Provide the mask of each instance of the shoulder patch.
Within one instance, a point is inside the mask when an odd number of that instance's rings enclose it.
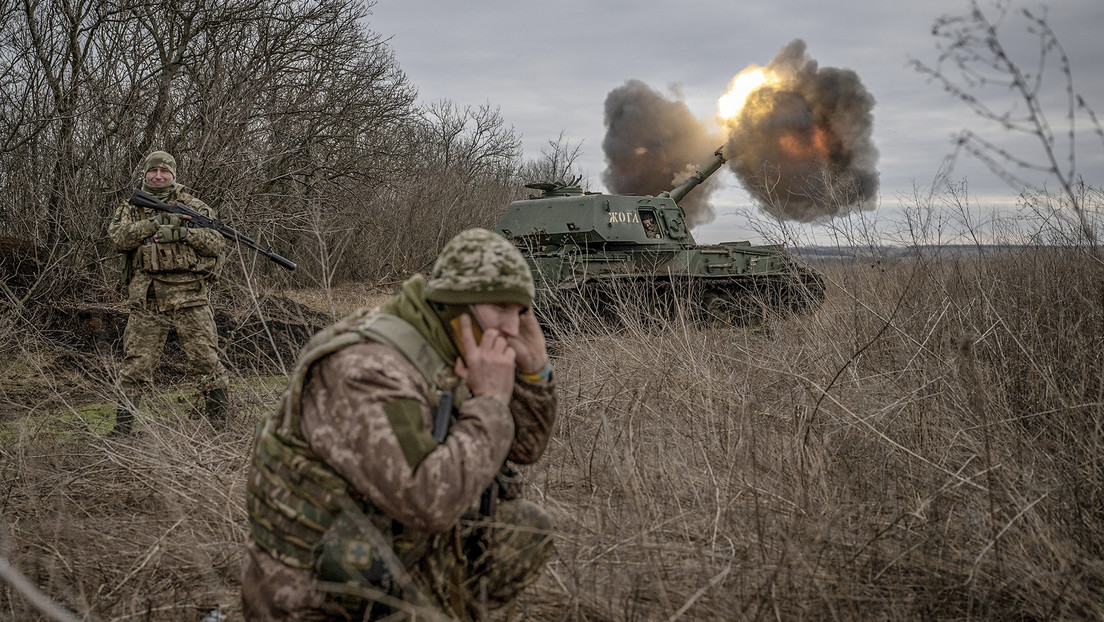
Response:
[[[436,448],[437,444],[431,436],[424,430],[420,405],[415,399],[401,399],[384,404],[383,409],[396,436],[400,447],[409,466],[413,469],[430,453]]]

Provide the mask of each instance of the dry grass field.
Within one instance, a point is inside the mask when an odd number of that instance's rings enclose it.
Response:
[[[930,253],[892,262],[837,264],[824,269],[830,287],[824,306],[812,315],[769,318],[761,328],[699,327],[678,318],[554,331],[553,354],[561,401],[559,428],[543,461],[526,470],[527,494],[554,515],[557,556],[510,620],[616,622],[664,620],[1055,620],[1104,619],[1104,262],[1080,250],[1018,250],[966,257]],[[234,417],[230,430],[216,434],[195,410],[188,389],[170,385],[148,402],[135,439],[104,437],[115,359],[76,353],[26,337],[11,340],[0,367],[0,554],[57,602],[87,620],[199,620],[214,607],[237,621],[240,552],[246,533],[244,474],[254,424],[283,388],[280,376],[240,378],[233,389]],[[46,620],[9,586],[0,581],[0,621]],[[337,310],[359,297],[312,292],[298,297],[300,302]],[[19,329],[8,319],[0,334]]]

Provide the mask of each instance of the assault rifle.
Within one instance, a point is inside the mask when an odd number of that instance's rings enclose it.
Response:
[[[293,270],[297,267],[295,263],[271,250],[263,248],[254,240],[220,221],[206,216],[183,204],[171,204],[165,203],[140,189],[135,189],[129,202],[133,205],[148,209],[190,216],[190,222],[202,228],[206,228],[215,230],[226,238],[249,247],[259,252],[287,270]]]

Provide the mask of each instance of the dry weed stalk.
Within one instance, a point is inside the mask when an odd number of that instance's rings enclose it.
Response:
[[[659,316],[624,305],[621,318],[597,317],[585,305],[553,320],[553,356],[562,399],[561,421],[544,461],[526,470],[530,495],[554,515],[558,556],[517,608],[530,619],[591,621],[780,619],[1089,618],[1104,616],[1103,530],[1104,330],[1104,268],[1077,249],[1017,249],[969,256],[923,254],[896,261],[842,263],[824,268],[831,286],[825,306],[813,316],[769,317],[761,329],[698,326],[685,308]],[[217,604],[235,620],[241,545],[245,540],[244,473],[253,423],[278,395],[279,381],[236,386],[234,427],[218,435],[190,413],[188,392],[148,400],[138,438],[114,442],[76,415],[89,403],[111,400],[110,375],[83,373],[92,390],[61,374],[74,361],[44,348],[10,357],[49,382],[19,388],[20,373],[3,369],[4,399],[0,552],[61,605],[92,619],[196,620]],[[7,587],[0,588],[0,619],[36,619],[29,605]],[[957,347],[967,335],[973,346],[968,360]]]

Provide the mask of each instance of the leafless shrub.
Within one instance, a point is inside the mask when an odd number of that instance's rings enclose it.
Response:
[[[582,143],[573,143],[567,137],[565,131],[561,131],[558,137],[554,140],[548,140],[546,146],[542,148],[540,157],[523,165],[518,174],[518,178],[525,183],[544,182],[553,182],[559,180],[570,180],[578,175],[583,188],[589,184],[580,175],[575,174],[577,159],[582,156]]]
[[[1026,8],[1013,11],[1011,2],[999,1],[988,11],[981,8],[976,0],[971,0],[968,13],[942,16],[932,27],[939,56],[933,65],[913,60],[912,67],[941,84],[950,95],[964,104],[986,123],[981,129],[964,129],[954,137],[954,150],[947,159],[942,177],[936,180],[937,185],[952,179],[954,165],[961,152],[976,158],[1016,190],[1034,187],[1038,181],[1026,175],[1042,173],[1043,179],[1055,181],[1063,196],[1059,204],[1071,211],[1078,224],[1080,241],[1095,248],[1098,238],[1097,221],[1086,211],[1079,185],[1083,182],[1077,165],[1078,141],[1088,137],[1077,131],[1079,120],[1086,120],[1098,139],[1104,140],[1104,131],[1092,108],[1076,88],[1070,61],[1045,13]],[[1027,36],[1037,42],[1035,58],[1017,56],[1014,52],[1016,35],[1008,33],[1008,25],[1017,22]],[[1038,152],[1024,151],[1008,141],[1007,133],[1029,136],[1037,142]],[[991,130],[1002,130],[1006,133],[999,139]]]
[[[1080,247],[976,249],[969,254],[918,246],[910,257],[826,264],[827,301],[815,315],[770,318],[765,329],[698,325],[680,310],[659,317],[622,304],[615,322],[605,322],[584,302],[549,326],[562,404],[557,433],[544,461],[526,470],[530,496],[551,510],[559,555],[518,608],[533,620],[588,620],[812,618],[1089,618],[1101,616],[1104,534],[1096,518],[1104,509],[1099,462],[1104,405],[1104,274]],[[3,554],[52,597],[81,616],[189,620],[218,605],[235,616],[240,547],[246,535],[242,488],[252,426],[282,390],[282,379],[246,378],[234,388],[235,415],[230,431],[216,435],[196,413],[193,395],[167,387],[145,402],[139,437],[125,443],[108,440],[89,409],[114,399],[111,357],[60,355],[48,346],[21,353],[18,368],[2,367],[3,407]],[[0,610],[17,619],[35,619],[27,604],[9,590],[0,590]]]

